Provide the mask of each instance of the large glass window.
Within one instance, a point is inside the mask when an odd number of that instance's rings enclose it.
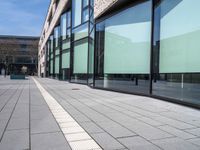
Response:
[[[74,30],[73,31],[74,35],[74,39],[75,41],[86,37],[88,36],[88,23],[87,23],[83,24],[83,25],[79,27]]]
[[[68,30],[71,26],[71,11],[68,11],[66,15],[67,15],[67,28]]]
[[[64,13],[61,17],[61,34],[62,40],[65,40],[67,37],[67,13]]]
[[[56,28],[55,26],[54,33],[54,37],[55,47],[56,49],[59,45],[60,31],[60,27],[58,25]]]
[[[54,60],[54,76],[58,79],[60,79],[60,38],[61,40],[60,34],[61,36],[60,30],[60,26],[56,26],[58,27],[55,27],[54,32],[54,44],[55,42],[54,47],[54,57],[55,55]]]
[[[62,57],[62,68],[64,69],[65,68],[69,68],[70,66],[70,52],[63,52]]]
[[[53,59],[51,59],[50,62],[50,73],[52,76],[53,72]]]
[[[84,40],[82,41],[76,42],[74,46],[74,68],[73,73],[76,74],[87,74],[87,68],[88,52],[88,43]]]
[[[113,17],[105,21],[105,35],[104,58],[104,73],[107,74],[149,74],[150,70],[150,40],[151,30],[150,13],[139,13],[146,5],[148,9],[148,4],[142,4],[129,9],[128,9]]]
[[[48,39],[46,46],[46,65],[45,63],[46,67],[46,77],[48,77],[50,73],[49,70],[50,72],[50,64],[49,66],[50,62],[50,40]]]
[[[72,19],[73,17],[72,22],[72,26],[75,27],[81,24],[81,19],[82,21],[81,17],[82,11],[82,0],[73,0],[72,3]]]
[[[73,0],[72,3],[72,27],[75,27],[80,25],[85,22],[89,20],[89,0]]]
[[[56,56],[55,59],[55,74],[59,74],[59,64],[60,66],[59,60],[59,56]]]
[[[184,0],[180,1],[176,0],[173,2],[166,0],[160,5],[161,9],[160,32],[160,60],[159,67],[160,73],[185,73],[200,72],[200,46],[199,42],[200,36],[200,19],[197,19],[199,15],[200,11],[198,6],[200,6],[200,1],[188,0]],[[175,18],[179,18],[178,21],[173,21],[177,19]],[[168,9],[168,12],[165,10]]]
[[[94,16],[93,5],[92,7],[94,0],[90,0],[89,3],[90,1],[90,7],[89,12],[90,10],[89,15],[90,13],[89,19],[90,17],[89,22],[89,47],[88,54],[89,52],[88,59],[88,85],[90,86],[94,86],[94,39],[95,41],[94,36],[95,33],[94,28]]]
[[[61,61],[60,59],[61,67],[61,72],[60,70],[61,75],[60,79],[64,80],[68,80],[70,75],[70,57],[71,41],[71,12],[69,9],[67,12],[62,15],[61,19],[61,25],[63,24],[62,21],[64,21],[65,22],[63,26],[65,32],[65,36],[66,35],[64,39],[62,39],[62,48],[61,46],[62,51],[61,51],[62,53],[60,57]],[[62,19],[63,17],[66,19]]]
[[[95,84],[97,87],[101,87],[115,89],[125,90],[131,92],[142,92],[147,93],[149,88],[150,59],[150,51],[151,43],[150,45],[151,37],[151,1],[147,1],[136,5],[123,11],[104,21],[97,25],[97,29],[96,38],[97,54],[96,58],[97,64],[96,68],[97,76]]]
[[[162,0],[155,10],[155,32],[155,38],[154,45],[155,43],[154,56],[154,75],[153,94],[161,96],[173,98],[180,99],[184,101],[191,102],[200,103],[198,100],[200,96],[200,45],[199,41],[200,37],[200,21],[199,17],[200,11],[199,7],[200,5],[200,1],[192,0]]]
[[[89,0],[81,0],[83,1],[82,12],[82,22],[85,22],[89,20],[89,7],[90,9],[89,4]],[[90,3],[91,3],[91,2],[90,1]]]
[[[72,1],[72,5],[75,9],[76,6],[78,9],[72,11],[72,24],[73,22],[72,29],[72,46],[73,44],[72,50],[73,52],[71,58],[73,63],[72,68],[71,82],[87,83],[88,81],[88,71],[92,72],[93,71],[91,67],[94,65],[89,65],[88,62],[89,60],[92,64],[93,62],[88,59],[93,59],[95,58],[90,56],[94,55],[94,49],[90,51],[89,50],[88,51],[89,47],[95,48],[91,45],[95,43],[93,42],[88,42],[92,40],[89,39],[90,35],[89,30],[90,32],[90,19],[92,20],[94,19],[89,17],[90,12],[89,14],[90,9],[93,10],[93,8],[88,5],[94,0],[79,0],[79,2],[75,1]],[[89,57],[87,56],[90,55]],[[90,67],[91,69],[88,68]]]
[[[81,40],[80,40],[73,43],[73,74],[71,78],[71,79],[72,82],[85,83],[83,84],[87,83],[87,79],[88,75],[87,77],[88,67],[88,39],[86,38]]]
[[[54,62],[53,64],[54,60],[53,62],[54,55],[53,50],[53,35],[51,35],[49,39],[50,48],[49,53],[50,57],[49,55],[50,59],[49,57],[50,61],[49,67],[50,71],[50,76],[54,75],[53,74],[53,66]]]
[[[65,29],[61,29],[61,33],[63,38],[62,39],[62,50],[65,50],[70,49],[70,45],[71,31],[71,18],[70,20],[71,16],[71,12],[69,11],[65,13],[64,13],[61,18],[61,27]],[[63,35],[64,33],[64,37]],[[64,18],[66,19],[63,19]]]

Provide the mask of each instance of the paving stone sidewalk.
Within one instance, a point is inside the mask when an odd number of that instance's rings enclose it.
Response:
[[[94,139],[103,149],[110,150],[122,149],[145,150],[157,150],[161,149],[168,150],[200,150],[200,111],[190,108],[155,99],[151,98],[131,95],[114,92],[92,89],[84,85],[75,84],[71,84],[67,82],[48,79],[37,79],[40,83],[65,109]]]
[[[126,150],[124,149],[136,150],[200,150],[200,111],[190,108],[155,99],[107,91],[92,89],[84,85],[75,84],[71,84],[67,82],[48,79],[35,78],[59,103],[79,124],[83,128],[87,131],[94,140],[105,150]],[[14,149],[12,150],[33,149],[43,150],[54,149],[58,150],[63,149],[69,150],[70,147],[59,127],[49,108],[31,77],[26,80],[11,80],[0,77],[0,150],[4,150]]]
[[[0,150],[23,150],[27,149],[38,150],[47,150],[51,149],[60,150],[70,150],[69,145],[62,133],[56,121],[51,113],[40,92],[37,88],[35,84],[32,79],[22,80],[10,80],[8,76],[6,79],[0,76]]]

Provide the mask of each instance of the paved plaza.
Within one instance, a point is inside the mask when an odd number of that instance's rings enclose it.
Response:
[[[98,150],[102,149],[109,150],[195,150],[200,150],[200,111],[195,109],[151,98],[94,89],[87,86],[49,79],[34,78],[30,77],[25,80],[11,80],[8,78],[0,77],[0,150],[25,150],[29,149],[36,150],[66,150],[75,149],[79,150],[90,149]]]

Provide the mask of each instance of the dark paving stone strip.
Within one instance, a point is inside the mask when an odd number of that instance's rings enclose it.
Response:
[[[14,111],[16,107],[21,95],[23,91],[23,88],[22,88],[18,97],[17,96],[17,100],[12,111],[7,123],[1,137],[0,138],[0,143],[1,143],[7,128],[10,121],[12,117]],[[21,86],[25,86],[23,85],[18,85]],[[19,88],[19,87],[18,86],[18,88]],[[16,89],[16,91],[17,91],[17,90]]]
[[[8,98],[4,104],[0,109],[0,112],[4,109],[7,104],[12,98],[16,93],[20,87],[20,84],[19,84],[16,90],[14,90],[16,91],[12,93]],[[9,91],[9,90],[8,89],[8,91]]]
[[[10,85],[9,87],[3,90],[4,91],[0,93],[0,97],[1,96],[9,90],[12,86]]]

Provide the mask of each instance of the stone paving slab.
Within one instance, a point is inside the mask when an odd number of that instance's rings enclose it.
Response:
[[[102,148],[107,150],[111,150],[114,149],[112,150],[122,149],[126,147],[124,146],[118,141],[113,137],[107,133],[103,132],[105,133],[101,133],[91,134],[91,136],[96,140],[97,144],[98,142],[100,146],[101,145]]]
[[[71,149],[68,144],[67,144],[65,139],[63,138],[63,134],[60,132],[56,132],[52,133],[47,133],[33,134],[32,136],[32,140],[31,149],[38,150],[50,150],[48,149],[57,150],[69,150]]]
[[[119,141],[127,147],[129,148],[127,149],[134,150],[159,150],[160,148],[153,144],[148,141],[147,142],[144,138],[137,136],[133,137],[130,137],[118,139]]]
[[[2,140],[0,144],[0,149],[5,150],[14,150],[14,149],[18,150],[22,150],[29,149],[29,130],[27,129],[23,130],[19,130],[5,131],[5,133]]]
[[[200,148],[195,145],[187,141],[183,140],[179,138],[169,138],[165,139],[162,139],[154,141],[151,142],[154,143],[156,145],[157,145],[163,149],[168,150],[200,150],[198,149]]]

